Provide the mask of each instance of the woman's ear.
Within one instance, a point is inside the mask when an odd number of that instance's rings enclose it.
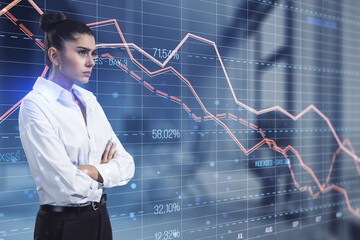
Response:
[[[50,47],[48,50],[48,56],[50,60],[54,66],[59,66],[60,62],[60,52],[54,47]]]

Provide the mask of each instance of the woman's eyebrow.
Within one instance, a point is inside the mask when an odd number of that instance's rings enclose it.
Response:
[[[76,47],[87,51],[91,51],[91,49],[86,47],[85,47],[80,46]],[[95,52],[96,50],[97,49],[92,50]]]

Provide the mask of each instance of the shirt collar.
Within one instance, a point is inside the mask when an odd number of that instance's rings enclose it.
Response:
[[[49,80],[42,77],[38,77],[33,87],[33,89],[40,93],[43,96],[50,102],[55,101],[57,100],[62,92],[68,90],[66,90],[57,84]],[[73,83],[72,89],[77,95],[80,98],[86,100],[93,95],[93,93],[81,87],[74,84]]]

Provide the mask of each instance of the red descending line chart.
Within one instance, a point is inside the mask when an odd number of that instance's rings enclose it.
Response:
[[[195,121],[212,119],[220,124],[232,138],[243,152],[248,155],[266,143],[272,149],[281,153],[287,159],[289,151],[295,154],[302,167],[310,173],[316,182],[319,188],[319,192],[314,192],[310,186],[301,186],[296,179],[290,161],[289,167],[295,186],[302,191],[308,191],[314,198],[319,196],[320,192],[325,193],[331,190],[335,190],[341,192],[345,197],[349,210],[360,218],[360,213],[353,208],[350,203],[347,191],[343,188],[336,185],[325,186],[329,181],[333,165],[336,158],[336,154],[341,150],[353,158],[357,168],[360,174],[359,166],[360,158],[356,155],[354,150],[351,146],[350,140],[345,139],[342,143],[329,119],[314,105],[310,105],[297,115],[293,115],[281,107],[277,106],[272,107],[261,110],[256,110],[237,100],[237,97],[233,89],[222,59],[215,42],[190,33],[188,33],[165,60],[161,62],[135,44],[127,42],[116,20],[111,18],[110,20],[86,24],[91,27],[101,27],[102,25],[111,23],[115,26],[123,42],[124,43],[97,44],[97,47],[125,47],[128,54],[132,61],[150,77],[153,77],[166,72],[170,71],[183,81],[190,89],[206,115],[201,117],[194,114],[182,100],[175,96],[171,96],[155,88],[121,63],[118,63],[121,69],[129,73],[132,77],[151,91],[162,97],[169,98],[174,102],[180,104],[187,112],[191,114]],[[289,145],[284,148],[278,147],[275,141],[266,137],[261,128],[238,117],[230,113],[217,114],[215,115],[208,111],[197,94],[189,80],[171,66],[166,66],[169,62],[189,38],[192,38],[202,42],[213,46],[218,60],[219,61],[236,104],[253,113],[259,115],[272,111],[279,111],[288,117],[295,121],[300,118],[309,111],[314,111],[325,120],[339,146],[332,160],[326,181],[321,183],[311,168],[305,164],[297,150],[293,147]],[[239,122],[239,123],[259,131],[264,139],[248,149],[237,139],[227,125],[220,120],[221,117],[227,117]],[[159,70],[151,72],[132,56],[130,48],[134,48],[159,66]],[[22,1],[18,0],[13,2],[1,10],[1,15],[6,14],[6,16],[16,24],[17,19],[8,11]],[[12,107],[0,117],[0,123],[16,110],[21,102],[21,100]],[[33,34],[22,24],[18,25],[29,37]],[[42,12],[33,1],[29,1],[41,15]],[[115,58],[109,54],[103,54],[102,57],[107,57],[113,60]],[[38,39],[34,39],[41,48],[43,45]],[[46,67],[41,75],[44,76],[47,70]]]
[[[87,88],[92,91],[103,108],[115,133],[134,158],[136,168],[134,178],[124,186],[106,189],[109,199],[108,209],[113,228],[113,238],[169,240],[174,239],[286,239],[301,236],[316,239],[357,237],[355,233],[346,233],[341,229],[351,223],[356,225],[360,219],[360,202],[358,186],[360,179],[360,158],[355,151],[359,147],[358,108],[358,96],[357,47],[354,41],[359,35],[355,29],[360,23],[357,19],[360,3],[352,8],[350,3],[331,1],[315,4],[310,1],[300,2],[292,0],[270,2],[257,0],[235,2],[214,0],[192,2],[183,0],[175,3],[164,0],[117,1],[102,2],[93,0],[86,3],[79,1],[68,1],[63,5],[42,0],[10,0],[1,4],[0,19],[4,26],[0,33],[0,47],[4,53],[0,58],[2,79],[12,78],[16,80],[0,86],[0,158],[0,174],[5,183],[0,192],[5,198],[16,199],[12,204],[0,199],[0,240],[16,240],[33,233],[34,212],[38,206],[36,187],[27,182],[31,177],[26,157],[19,145],[17,112],[34,79],[34,75],[23,72],[36,69],[35,76],[45,77],[50,70],[43,63],[44,40],[39,37],[38,17],[46,12],[68,11],[86,23],[94,33],[96,44],[95,66]],[[321,228],[330,227],[319,237],[315,225]],[[341,228],[337,235],[330,232],[336,224]],[[13,49],[18,53],[26,49],[22,57],[12,54]],[[30,210],[22,215],[16,212],[26,208]],[[26,66],[24,71],[20,70],[22,64]],[[15,82],[19,78],[25,82]]]

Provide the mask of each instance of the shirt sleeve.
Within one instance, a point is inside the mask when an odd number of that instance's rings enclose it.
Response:
[[[126,151],[116,135],[113,130],[109,121],[107,121],[107,126],[111,133],[111,138],[110,140],[116,144],[117,156],[109,161],[108,163],[104,164],[95,164],[94,166],[98,171],[101,175],[103,179],[103,184],[102,186],[107,188],[124,185],[128,183],[134,175],[135,171],[135,167],[133,157]],[[105,115],[99,103],[97,103],[103,114]]]
[[[60,194],[65,194],[69,196],[69,200],[86,198],[91,190],[99,187],[98,182],[91,178],[72,164],[64,145],[51,124],[43,112],[33,101],[24,99],[21,105],[19,113],[19,124],[20,138],[33,176],[38,186],[44,190],[47,195],[52,196],[56,196]]]

